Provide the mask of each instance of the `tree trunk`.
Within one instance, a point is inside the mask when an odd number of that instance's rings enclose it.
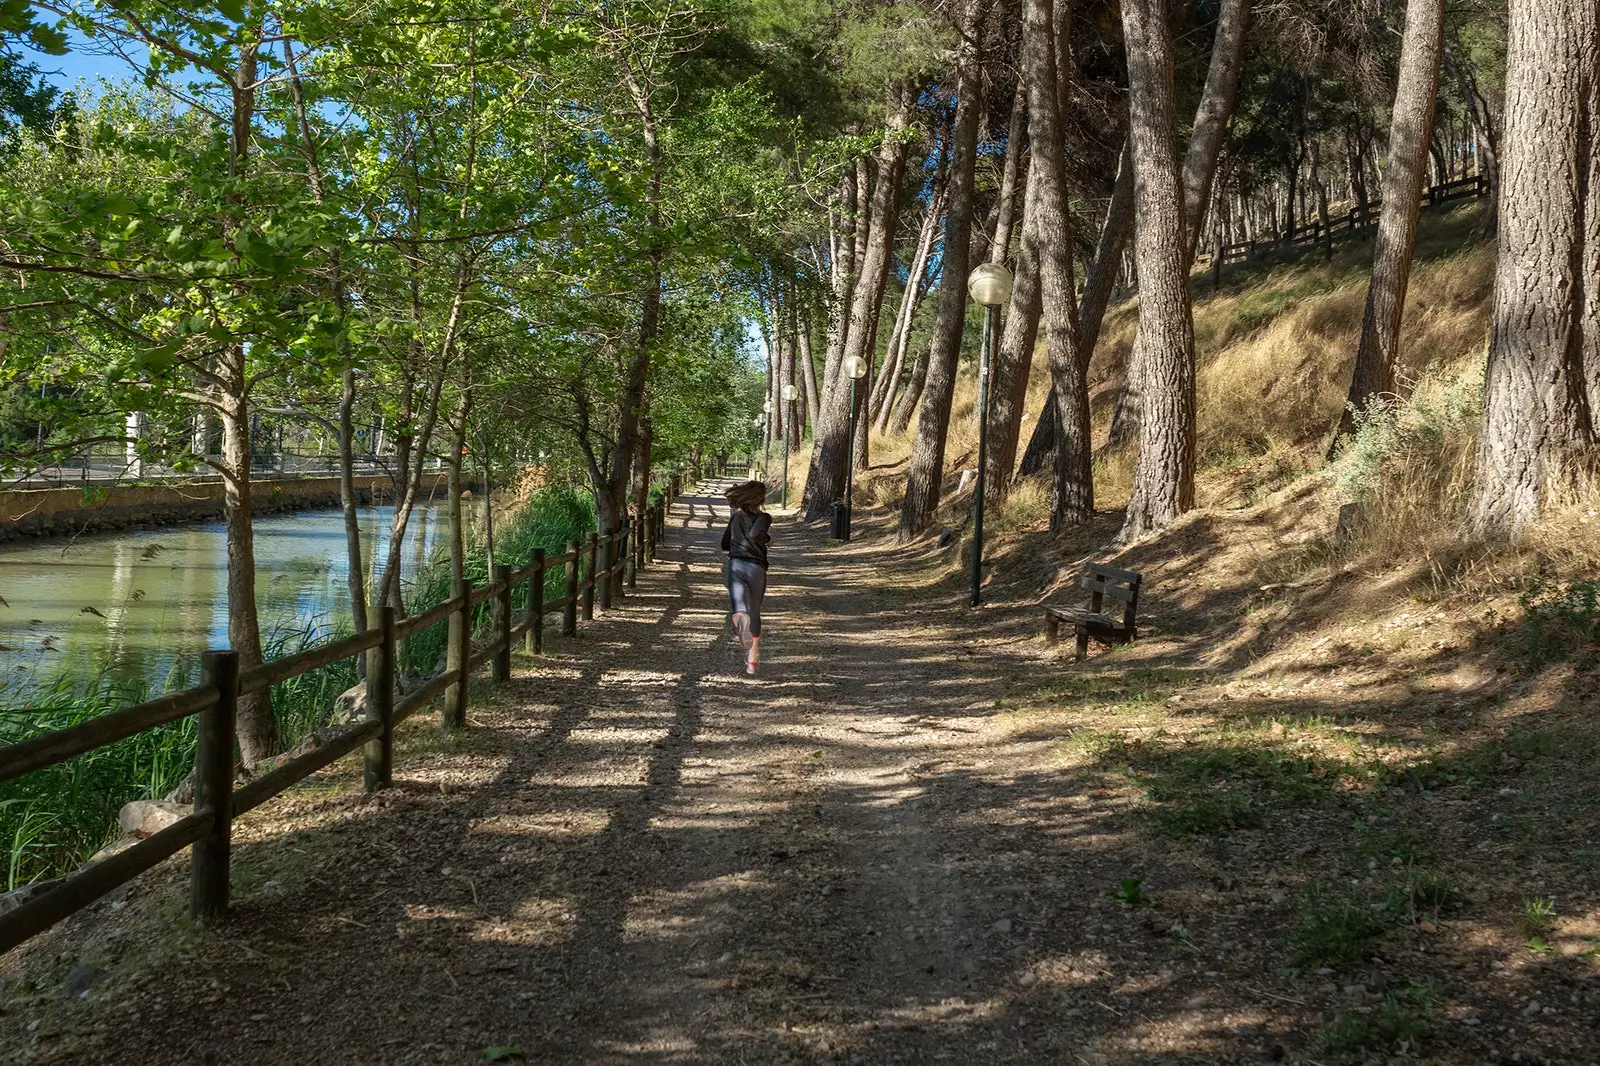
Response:
[[[844,490],[847,463],[854,463],[858,452],[849,437],[851,382],[842,370],[845,361],[856,357],[871,363],[874,357],[876,329],[891,260],[906,147],[902,134],[911,122],[913,101],[910,94],[898,88],[891,91],[891,107],[878,152],[877,182],[873,190],[867,232],[858,233],[857,248],[859,270],[848,303],[845,343],[840,354],[840,369],[825,383],[813,437],[814,445],[802,505],[806,519],[824,518]],[[858,185],[865,172],[865,162],[858,171]]]
[[[623,63],[623,75],[641,125],[648,182],[646,193],[646,222],[650,229],[649,270],[643,293],[637,345],[629,362],[619,406],[616,437],[604,471],[604,481],[596,486],[597,522],[602,535],[619,531],[626,508],[632,461],[636,451],[640,420],[645,414],[648,374],[660,330],[664,255],[660,242],[663,162],[650,88],[639,81],[628,66]],[[612,579],[613,601],[621,589],[620,573]]]
[[[803,303],[795,309],[796,321],[796,354],[799,364],[810,424],[814,434],[820,411],[820,396],[813,355],[809,309]]]
[[[448,480],[447,501],[449,562],[450,572],[450,595],[457,595],[463,586],[465,578],[465,556],[466,540],[463,507],[463,497],[465,490],[465,448],[469,403],[467,392],[463,392],[459,402],[457,416],[452,425],[451,447],[447,461]]]
[[[1093,515],[1093,487],[1086,358],[1080,350],[1075,311],[1071,249],[1070,212],[1064,160],[1063,116],[1070,69],[1070,54],[1067,50],[1070,0],[1024,0],[1024,64],[1030,84],[1029,103],[1036,154],[1032,170],[1040,173],[1037,235],[1042,284],[1043,319],[1058,423],[1062,430],[1058,444],[1050,528],[1057,530],[1089,520]]]
[[[631,507],[635,519],[643,516],[649,504],[649,493],[653,455],[653,426],[649,416],[642,416],[640,422],[635,457],[632,466],[632,494]],[[641,531],[636,527],[631,534],[635,537],[639,536]]]
[[[1124,246],[1133,224],[1133,170],[1130,143],[1124,142],[1117,173],[1100,231],[1095,258],[1088,268],[1078,308],[1079,347],[1084,359],[1090,360],[1122,263]],[[1053,387],[1038,417],[1018,471],[1018,477],[1030,476],[1042,469],[1056,451],[1059,426],[1056,409],[1057,399]]]
[[[916,253],[908,274],[886,356],[884,369],[873,392],[871,408],[875,429],[881,433],[887,428],[890,411],[904,366],[904,359],[914,318],[925,292],[929,261],[943,208],[943,188],[935,188],[934,196],[920,226]]]
[[[1182,178],[1187,230],[1185,240],[1187,263],[1192,266],[1197,251],[1205,205],[1209,200],[1220,152],[1236,103],[1238,82],[1250,18],[1250,0],[1223,0],[1205,84],[1197,110],[1183,166]],[[1120,445],[1130,441],[1138,429],[1141,406],[1142,343],[1136,332],[1126,368],[1124,384],[1117,397],[1109,433],[1109,444]]]
[[[355,398],[355,369],[347,364],[342,375],[337,431],[341,507],[344,524],[347,570],[347,581],[354,631],[361,634],[369,628],[359,517],[359,498],[354,482],[355,431],[353,421]],[[311,129],[300,77],[290,39],[286,36],[281,43],[300,140],[314,201],[320,205],[326,202],[326,185],[316,141]],[[347,302],[341,247],[335,242],[329,250],[332,292],[341,322],[346,318]],[[356,656],[357,674],[365,677],[366,656]]]
[[[1485,386],[1484,415],[1468,517],[1468,532],[1489,539],[1515,538],[1537,519],[1546,501],[1565,487],[1580,445],[1592,435],[1576,353],[1581,352],[1583,289],[1594,285],[1594,278],[1582,276],[1585,213],[1594,210],[1587,182],[1595,149],[1587,87],[1595,75],[1596,17],[1593,5],[1553,0],[1512,0],[1509,10],[1500,215],[1494,306]]]
[[[1485,236],[1495,234],[1499,185],[1499,133],[1495,118],[1469,67],[1458,61],[1450,44],[1445,45],[1445,59],[1455,74],[1461,96],[1466,103],[1471,121],[1477,135],[1476,157],[1479,170],[1487,182],[1489,200],[1482,226]]]
[[[243,344],[230,344],[219,362],[219,378],[229,384],[219,409],[223,433],[222,452],[224,504],[226,535],[229,645],[239,655],[241,670],[262,664],[263,656],[257,607],[252,517],[250,420],[245,392],[245,354]],[[278,753],[279,734],[268,690],[238,700],[237,733],[242,763],[248,767]]]
[[[1389,164],[1384,176],[1382,207],[1360,340],[1346,405],[1338,424],[1333,446],[1355,430],[1355,414],[1376,398],[1388,397],[1394,392],[1394,368],[1418,221],[1419,201],[1432,132],[1443,37],[1444,0],[1408,0],[1402,45],[1400,71],[1391,126]]]
[[[1007,145],[1003,163],[1001,187],[997,207],[997,219],[994,236],[989,249],[988,257],[991,262],[1004,263],[1009,255],[1013,225],[1016,214],[1016,193],[1023,153],[1022,149],[1026,119],[1025,105],[1027,96],[1024,80],[1019,77],[1007,126]]]
[[[1144,340],[1141,376],[1147,416],[1141,420],[1140,447],[1133,492],[1120,538],[1125,542],[1166,526],[1193,506],[1195,453],[1194,336],[1190,302],[1185,205],[1176,140],[1172,31],[1165,18],[1163,0],[1123,0],[1122,12],[1129,71],[1130,139],[1133,147],[1136,221],[1135,244],[1140,290],[1139,328]]]
[[[836,378],[848,336],[856,278],[855,232],[858,225],[856,175],[853,167],[842,175],[839,196],[839,222],[830,240],[828,334],[820,396],[827,397],[836,387]],[[822,420],[820,406],[818,416],[814,421],[814,426]],[[780,402],[775,393],[774,404]]]
[[[255,592],[252,512],[249,383],[246,350],[243,341],[226,344],[217,367],[219,411],[223,428],[224,506],[226,533],[229,643],[239,657],[240,670],[248,670],[264,661]],[[231,90],[231,124],[227,173],[240,189],[248,170],[256,97],[258,35],[245,40]],[[237,734],[242,761],[248,767],[277,753],[279,736],[269,690],[239,698],[236,712]],[[223,218],[224,240],[231,244],[234,234],[245,223],[244,193],[229,192]]]
[[[1333,246],[1327,185],[1321,166],[1320,149],[1320,136],[1311,140],[1310,153],[1310,177],[1316,199],[1318,232],[1323,244],[1325,262],[1331,262],[1333,255]]]
[[[889,432],[893,435],[902,435],[908,432],[913,417],[919,406],[926,382],[929,348],[925,346],[920,349],[914,362],[906,387],[893,411]]]
[[[1014,289],[1001,332],[1001,340],[992,357],[988,420],[988,447],[984,473],[986,502],[997,504],[1009,494],[1033,354],[1036,346],[1043,304],[1043,213],[1056,211],[1041,201],[1056,192],[1048,173],[1052,168],[1041,159],[1032,161],[1028,171],[1021,237],[1016,259]],[[1031,21],[1024,22],[1021,81],[1034,93],[1031,82],[1044,82],[1050,73],[1030,68],[1030,64],[1043,62],[1031,40],[1034,32]],[[1045,152],[1041,127],[1055,122],[1053,116],[1032,116],[1033,137],[1032,154]],[[1034,9],[1039,0],[1024,0],[1024,19],[1049,18],[1049,0],[1041,17]],[[1058,133],[1053,127],[1047,135],[1059,149]],[[1053,92],[1053,85],[1039,91]]]
[[[958,100],[952,140],[950,194],[945,229],[940,292],[898,533],[902,541],[919,535],[929,526],[941,495],[945,451],[965,317],[971,245],[977,129],[983,105],[978,31],[984,20],[985,0],[968,0],[964,6],[956,72]]]

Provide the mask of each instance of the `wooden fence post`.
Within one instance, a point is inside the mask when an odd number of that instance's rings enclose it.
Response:
[[[564,636],[570,637],[576,634],[577,626],[578,596],[578,571],[579,547],[577,541],[569,540],[566,544],[566,553],[572,557],[565,565],[564,578],[564,594],[566,601],[563,611],[563,620],[562,631]]]
[[[532,555],[533,572],[530,578],[528,601],[528,607],[530,614],[525,646],[528,653],[537,654],[542,653],[545,579],[545,551],[541,548],[534,548]]]
[[[608,611],[613,607],[614,587],[611,571],[618,554],[618,532],[613,532],[600,540],[599,566],[594,572],[597,576],[603,575],[598,588],[600,609]]]
[[[381,634],[380,643],[367,651],[366,690],[366,719],[380,723],[381,733],[366,744],[364,752],[364,788],[368,793],[390,786],[392,777],[393,723],[395,669],[395,612],[393,607],[376,605],[371,606],[369,616],[375,619]]]
[[[657,533],[656,524],[658,516],[658,504],[651,504],[647,510],[646,515],[644,542],[642,548],[645,562],[653,561],[655,557],[655,548]]]
[[[622,524],[615,554],[616,564],[619,568],[616,574],[617,596],[619,600],[624,599],[626,595],[625,588],[634,583],[632,577],[632,542],[633,526],[631,515],[624,514]]]
[[[457,679],[446,691],[442,724],[447,730],[465,726],[468,697],[468,664],[471,652],[472,610],[472,582],[468,578],[457,588],[456,595],[462,601],[449,617],[449,640],[447,654],[446,670],[456,672]]]
[[[630,517],[629,528],[634,534],[628,538],[625,574],[626,585],[630,588],[637,588],[637,574],[640,564],[640,551],[644,537],[643,532],[643,514],[635,511]]]
[[[585,557],[587,569],[586,581],[582,599],[582,621],[587,622],[593,621],[594,611],[595,587],[597,583],[598,536],[592,532],[587,535],[585,543]]]
[[[511,661],[511,569],[508,565],[496,563],[492,570],[492,581],[498,586],[493,601],[495,654],[492,660],[491,678],[496,683],[504,683],[510,679]]]
[[[202,922],[219,918],[228,908],[229,896],[233,770],[240,659],[235,651],[207,651],[202,658],[203,683],[217,689],[217,703],[197,716],[194,811],[211,815],[210,828],[193,845],[191,861],[191,917]]]

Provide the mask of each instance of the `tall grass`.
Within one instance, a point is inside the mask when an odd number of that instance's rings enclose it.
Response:
[[[494,549],[496,561],[516,568],[527,565],[535,548],[541,548],[549,555],[562,553],[568,540],[582,544],[587,534],[597,529],[593,497],[569,486],[556,485],[537,490],[520,509],[495,528]],[[408,638],[399,663],[404,672],[427,676],[441,667],[447,644],[448,625],[443,621]],[[409,595],[408,610],[419,614],[447,600],[451,594],[451,578],[448,558],[435,559],[418,574]],[[490,580],[487,544],[477,529],[465,544],[464,575],[476,588]],[[547,570],[545,577],[545,600],[560,596],[564,573],[560,567]],[[493,610],[487,602],[475,612],[474,628],[484,623]],[[513,590],[513,607],[526,607],[526,588]],[[580,567],[580,577],[588,576]]]
[[[114,837],[118,812],[128,801],[161,798],[182,783],[194,764],[195,722],[192,718],[160,727],[0,785],[0,846],[7,855],[6,891],[75,869]],[[93,677],[64,675],[48,681],[32,680],[26,692],[0,690],[0,746],[13,744],[190,687],[198,681],[198,663],[181,660],[162,675],[131,681],[114,678],[109,671]],[[536,546],[555,554],[594,529],[594,510],[588,496],[567,487],[541,489],[496,532],[496,555],[501,561],[524,566]],[[352,658],[274,685],[271,698],[283,746],[291,748],[328,722],[334,700],[357,682],[356,663]],[[286,657],[349,632],[316,619],[299,628],[270,633],[264,650],[268,660]],[[413,611],[425,610],[449,597],[449,560],[436,558],[415,577],[408,601]],[[443,657],[446,627],[442,624],[407,641],[405,666],[421,674],[432,673]],[[488,580],[485,545],[476,538],[467,548],[466,573],[477,584]],[[559,595],[560,570],[547,575],[547,596]]]

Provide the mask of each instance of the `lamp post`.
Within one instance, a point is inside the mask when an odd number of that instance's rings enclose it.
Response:
[[[977,473],[975,488],[971,573],[971,606],[978,606],[980,601],[986,454],[987,448],[987,412],[990,356],[994,308],[1008,300],[1013,288],[1013,276],[1004,265],[996,263],[982,263],[970,273],[968,285],[970,296],[985,307],[979,378],[979,443]]]
[[[788,474],[791,428],[794,416],[794,408],[793,403],[798,393],[796,386],[790,382],[782,387],[782,397],[785,403],[783,485],[780,503],[781,507],[787,508]]]
[[[763,460],[762,465],[763,477],[768,467],[770,447],[770,441],[772,430],[773,401],[769,398],[764,401],[763,409],[765,421],[765,432],[763,440]]]
[[[851,525],[853,514],[853,492],[854,440],[857,418],[856,396],[857,382],[866,375],[868,367],[865,359],[853,355],[844,360],[843,369],[850,381],[849,416],[846,462],[846,477],[843,500],[843,512],[839,539],[847,543],[851,538]]]

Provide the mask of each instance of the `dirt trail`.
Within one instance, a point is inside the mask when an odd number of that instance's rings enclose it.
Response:
[[[746,680],[727,618],[716,543],[725,511],[708,495],[682,499],[660,559],[622,606],[539,660],[520,659],[513,683],[483,694],[466,734],[401,743],[394,788],[373,798],[349,791],[349,767],[330,770],[329,791],[297,790],[260,823],[240,823],[235,914],[218,931],[152,952],[131,933],[99,942],[108,977],[73,1012],[27,1030],[33,1008],[10,1009],[2,1023],[15,1060],[114,1063],[469,1063],[500,1047],[542,1063],[814,1063],[1254,1062],[1284,1054],[1273,1038],[1296,1021],[1251,983],[1264,980],[1234,942],[1177,952],[1165,926],[1106,897],[1122,876],[1163,867],[1148,840],[1125,830],[1125,801],[1061,770],[1057,734],[1029,735],[997,708],[1009,689],[1062,673],[1015,619],[959,610],[905,554],[872,542],[833,546],[814,532],[780,522],[768,598],[763,676]],[[181,870],[130,897],[143,928],[173,921],[181,906]],[[1155,882],[1200,893],[1210,875],[1173,859]],[[70,930],[55,945],[61,970],[75,961]]]

